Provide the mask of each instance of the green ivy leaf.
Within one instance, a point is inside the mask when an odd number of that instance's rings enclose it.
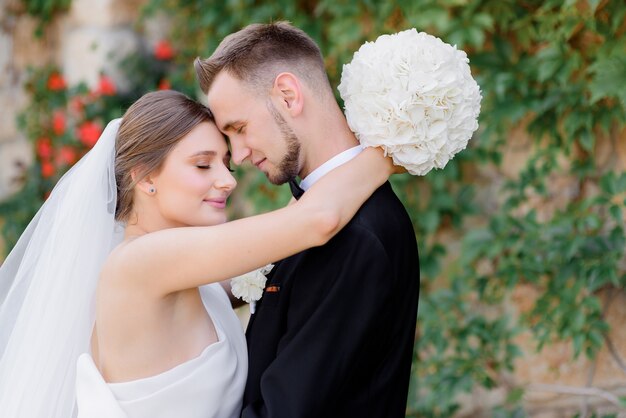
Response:
[[[620,206],[616,205],[611,205],[609,209],[609,211],[613,219],[617,222],[621,222],[622,220],[622,209]]]
[[[621,101],[622,107],[626,107],[626,55],[623,50],[620,52],[616,50],[614,55],[604,58],[600,58],[597,62],[590,66],[589,70],[593,75],[590,85],[591,95],[591,103],[595,103],[604,98],[616,98]]]

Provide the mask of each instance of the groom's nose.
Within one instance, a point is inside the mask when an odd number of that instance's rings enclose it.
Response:
[[[235,144],[231,142],[231,161],[237,165],[241,165],[244,161],[250,157],[251,153],[251,149],[245,146],[239,144]]]

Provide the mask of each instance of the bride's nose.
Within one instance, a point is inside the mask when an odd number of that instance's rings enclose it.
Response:
[[[231,191],[235,188],[237,184],[236,180],[232,174],[228,169],[224,169],[224,173],[215,181],[215,187],[219,189]]]

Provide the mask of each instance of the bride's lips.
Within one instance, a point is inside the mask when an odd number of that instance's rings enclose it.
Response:
[[[214,207],[219,209],[223,209],[226,207],[226,203],[227,199],[225,198],[215,198],[211,199],[206,199],[203,201]]]

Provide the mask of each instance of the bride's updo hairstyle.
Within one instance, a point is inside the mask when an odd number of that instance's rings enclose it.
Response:
[[[117,188],[117,201],[115,219],[119,221],[128,221],[133,209],[133,191],[136,184],[148,175],[160,169],[166,157],[175,145],[196,126],[203,122],[214,122],[213,116],[208,108],[179,92],[169,90],[147,93],[129,107],[123,117],[116,139],[115,173]],[[131,175],[134,170],[135,181]]]

